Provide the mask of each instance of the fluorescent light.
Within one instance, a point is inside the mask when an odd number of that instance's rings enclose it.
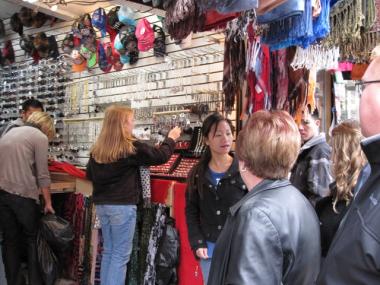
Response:
[[[57,6],[56,4],[52,6],[51,9],[53,11],[57,11],[58,9],[58,4]]]

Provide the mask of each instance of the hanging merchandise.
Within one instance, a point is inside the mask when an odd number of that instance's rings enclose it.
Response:
[[[150,175],[150,171],[148,167],[139,167],[140,177],[142,192],[143,201],[144,207],[150,207],[151,203],[151,185],[150,183],[151,179]]]
[[[375,48],[378,44],[380,39],[378,31],[370,31],[368,32],[362,33],[360,37],[356,39],[352,39],[344,44],[340,43],[339,45],[340,51],[340,56],[341,60],[350,60],[356,62],[368,62],[370,59],[371,52],[373,48]]]
[[[106,73],[110,72],[113,66],[112,61],[107,57],[105,49],[105,45],[103,45],[99,40],[98,45],[99,67],[102,71]],[[112,55],[112,51],[111,49],[111,53]]]
[[[352,65],[354,66],[353,67],[351,73],[351,80],[361,80],[369,64],[365,63],[356,63]]]
[[[56,39],[54,35],[52,35],[48,37],[49,45],[49,53],[48,58],[50,58],[57,59],[59,56],[59,52],[58,45]]]
[[[279,110],[289,110],[288,93],[288,85],[289,83],[288,74],[287,49],[282,49],[272,52],[273,66],[274,66],[273,71],[272,77],[273,83],[272,87],[273,97],[272,105],[274,109]]]
[[[139,55],[138,45],[138,41],[135,34],[135,27],[133,26],[130,26],[123,28],[115,38],[114,45],[114,47],[120,55],[120,59],[121,63],[125,64],[128,63],[133,64],[137,63]]]
[[[328,38],[324,42],[323,44],[329,47],[334,46],[339,46],[342,60],[349,59],[357,61],[367,61],[369,58],[370,52],[376,45],[378,38],[378,32],[371,32],[370,30],[375,26],[376,16],[376,8],[374,0],[340,0],[331,8],[330,19],[331,32]]]
[[[222,29],[226,28],[228,22],[231,21],[239,16],[239,13],[235,13],[221,14],[219,13],[215,10],[208,10],[204,15],[205,19],[204,20],[204,25],[200,27],[200,31],[208,31],[216,29]]]
[[[62,42],[61,47],[62,51],[67,54],[71,54],[71,53],[75,46],[74,45],[74,35],[72,34],[67,34]]]
[[[11,29],[15,32],[16,32],[21,36],[23,33],[23,26],[20,19],[18,15],[18,13],[14,13],[11,17],[10,19],[10,23]]]
[[[108,62],[110,62],[112,65],[115,71],[119,71],[122,70],[123,66],[123,62],[122,64],[120,60],[120,55],[114,48],[112,43],[108,42],[103,45]]]
[[[164,285],[177,284],[178,280],[177,273],[177,268],[179,261],[180,242],[178,232],[175,228],[175,222],[173,218],[167,217],[164,231],[157,252],[156,261],[156,285]]]
[[[45,14],[40,12],[36,12],[38,13],[34,15],[32,19],[32,24],[33,28],[39,28],[43,26],[46,22],[48,20],[48,16]],[[54,17],[52,23],[57,20]]]
[[[256,10],[257,15],[262,15],[271,11],[283,4],[288,0],[267,0],[265,1],[259,1],[259,4],[257,9]]]
[[[226,0],[224,1],[219,1],[217,7],[216,5],[216,10],[220,13],[227,13],[240,12],[254,9],[258,7],[258,0]]]
[[[305,47],[309,45],[310,38],[313,37],[313,24],[312,13],[311,0],[306,0],[304,1],[295,1],[299,4],[294,5],[294,9],[284,9],[284,14],[275,14],[275,11],[281,7],[279,7],[270,12],[271,16],[265,15],[258,17],[258,23],[269,23],[267,28],[264,28],[262,39],[262,42],[270,46],[271,50],[275,50],[298,45]],[[304,5],[303,12],[300,14],[300,2]],[[260,17],[265,17],[267,18],[260,20]],[[276,17],[282,20],[276,20],[275,15]],[[289,14],[294,15],[289,17]],[[288,3],[284,6],[287,7]]]
[[[12,42],[13,41],[9,40],[5,42],[4,46],[1,51],[2,57],[2,65],[9,65],[15,62],[15,55],[13,47]]]
[[[294,69],[298,69],[302,68],[311,69],[314,65],[318,69],[325,69],[329,70],[332,69],[337,69],[339,64],[338,59],[339,61],[339,48],[337,47],[330,48],[320,45],[312,45],[305,49],[298,47],[296,48],[296,52],[292,62],[291,63],[291,67]]]
[[[94,52],[85,46],[82,46],[80,50],[81,55],[85,58],[87,62],[87,66],[89,69],[94,68],[97,63],[97,54],[98,53]]]
[[[171,23],[177,23],[195,15],[196,4],[194,0],[175,0],[166,12],[166,17],[169,17]]]
[[[144,275],[144,285],[156,285],[156,271],[155,260],[157,251],[162,235],[163,235],[166,221],[166,206],[159,204],[156,215],[155,222],[151,230],[150,239],[149,237],[148,254],[146,258],[147,266],[146,271]]]
[[[48,38],[44,32],[37,33],[33,40],[34,47],[38,53],[40,59],[45,59],[49,57],[49,51],[50,47],[49,44],[49,40]]]
[[[227,112],[230,112],[234,106],[236,96],[241,99],[243,91],[242,89],[246,74],[245,70],[246,62],[246,53],[244,40],[242,36],[241,29],[244,28],[240,25],[243,22],[235,20],[230,22],[226,30],[225,47],[224,61],[223,82],[223,89],[225,97],[225,108]]]
[[[105,10],[102,8],[98,8],[93,12],[92,19],[92,23],[93,27],[97,28],[101,33],[101,36],[104,38],[106,35],[106,28],[107,18]]]
[[[156,25],[153,25],[153,29],[156,34],[154,42],[154,55],[157,57],[164,57],[166,54],[166,45],[165,43],[166,39],[165,34],[162,28]]]
[[[147,51],[153,48],[155,39],[154,35],[154,31],[149,22],[146,18],[144,18],[138,21],[136,28],[135,35],[138,41],[138,47],[139,51]]]
[[[297,16],[301,16],[304,13],[305,9],[305,0],[289,0],[269,12],[257,16],[257,20],[258,24],[262,25],[263,24],[270,24],[274,22],[279,22],[284,20],[283,27],[284,29],[288,28],[284,25],[288,24],[285,21],[289,18]]]
[[[167,30],[172,39],[176,41],[181,41],[187,37],[193,32],[201,31],[204,26],[205,17],[199,13],[198,7],[194,0],[173,0],[166,10],[165,25]],[[180,5],[184,5],[183,7]]]
[[[297,123],[301,122],[303,108],[306,106],[307,98],[308,81],[309,73],[308,69],[299,69],[295,70],[290,66],[288,70],[289,79],[289,83],[288,87],[289,93],[289,97],[288,95],[290,105],[289,108],[289,112],[295,119]],[[287,49],[287,61],[291,63],[295,55],[296,50],[295,46]]]
[[[120,6],[116,6],[109,11],[107,15],[107,24],[113,29],[117,31],[118,31],[124,26],[123,22],[120,21],[118,17],[118,11],[120,10]]]
[[[24,50],[27,55],[31,56],[35,50],[34,44],[33,43],[34,39],[33,36],[29,35],[23,35],[20,37],[20,41],[19,44],[22,50]]]
[[[136,22],[134,19],[134,13],[132,9],[131,10],[128,6],[122,5],[119,10],[118,8],[117,14],[118,20],[124,24],[124,25],[131,26],[136,26]]]
[[[27,27],[31,27],[33,22],[33,10],[25,7],[22,7],[18,14],[18,15],[23,26]]]
[[[0,38],[3,38],[5,35],[6,34],[5,29],[4,23],[2,19],[0,19]]]

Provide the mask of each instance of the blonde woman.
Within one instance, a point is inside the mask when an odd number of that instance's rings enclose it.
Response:
[[[23,245],[25,241],[27,245],[28,267],[29,285],[43,285],[39,271],[39,265],[37,257],[36,236],[40,216],[39,205],[39,196],[42,191],[45,213],[54,213],[51,203],[51,199],[49,190],[50,182],[48,167],[48,140],[53,138],[55,134],[54,124],[49,114],[42,112],[34,112],[28,119],[24,126],[13,128],[2,137],[0,142],[0,221],[4,233],[3,247],[3,254],[6,272],[7,284],[16,284],[19,274]]]
[[[101,223],[104,246],[101,267],[101,285],[125,285],[126,268],[131,252],[136,220],[136,205],[139,201],[141,184],[139,178],[139,166],[159,165],[166,162],[174,152],[175,141],[180,135],[180,128],[176,127],[169,132],[168,136],[158,148],[147,145],[134,139],[132,133],[134,126],[134,119],[133,110],[124,106],[113,105],[106,109],[102,130],[97,140],[91,150],[91,156],[87,166],[87,176],[93,185],[93,197],[96,207],[96,211]]]
[[[330,185],[331,192],[331,196],[324,198],[317,203],[316,210],[321,222],[321,237],[322,257],[326,256],[331,243],[340,223],[348,208],[353,197],[353,192],[355,187],[358,182],[359,175],[366,163],[366,158],[361,148],[360,143],[363,138],[360,129],[359,123],[355,121],[345,121],[333,129],[331,142],[332,146],[332,151],[333,173],[336,181]]]

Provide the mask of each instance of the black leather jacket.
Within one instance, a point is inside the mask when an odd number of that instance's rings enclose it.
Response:
[[[319,223],[313,207],[301,193],[286,180],[263,180],[243,198],[232,207],[224,228],[218,240],[214,251],[208,285],[222,285],[226,284],[243,285],[278,285],[282,284],[301,285],[311,285],[315,284],[320,265],[320,246]]]
[[[217,239],[224,226],[229,208],[242,198],[247,193],[247,189],[240,175],[238,167],[238,161],[235,156],[233,162],[228,170],[217,186],[212,185],[208,178],[208,173],[202,174],[207,176],[202,190],[203,196],[199,195],[199,192],[195,185],[188,185],[186,193],[186,217],[189,239],[191,247],[194,251],[200,248],[207,248],[206,241],[216,242]]]
[[[371,285],[380,284],[380,150],[380,135],[366,140],[362,143],[362,148],[369,162],[371,169],[371,174],[354,199],[347,213],[343,219],[331,245],[318,279],[318,285]]]

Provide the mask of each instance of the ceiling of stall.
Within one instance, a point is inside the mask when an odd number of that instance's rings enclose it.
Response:
[[[107,7],[117,5],[126,5],[130,7],[135,10],[143,12],[149,11],[151,14],[155,14],[160,16],[164,16],[165,12],[159,9],[153,9],[150,6],[137,3],[133,1],[117,0],[107,1],[91,0],[65,0],[66,5],[62,4],[58,4],[58,8],[55,12],[51,8],[52,5],[45,4],[43,0],[36,1],[16,0],[0,0],[0,19],[5,19],[10,18],[12,14],[19,11],[22,6],[27,7],[44,13],[58,18],[64,20],[72,20],[85,13],[90,13],[99,7]],[[58,0],[50,0],[50,2],[61,2]],[[77,5],[78,1],[83,3]],[[77,2],[75,3],[69,3],[71,2]]]

